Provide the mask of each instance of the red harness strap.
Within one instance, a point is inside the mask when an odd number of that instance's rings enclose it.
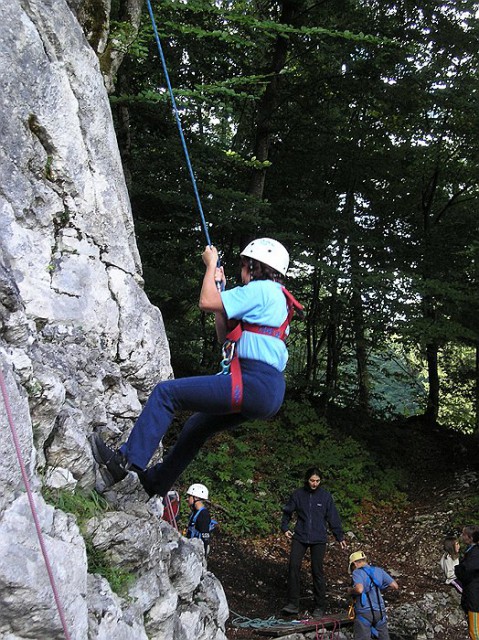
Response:
[[[241,337],[243,331],[247,331],[281,339],[285,341],[288,335],[288,331],[289,325],[293,316],[296,311],[302,313],[303,307],[285,287],[282,287],[282,291],[286,298],[288,312],[285,320],[280,327],[273,327],[265,325],[260,325],[243,322],[238,322],[231,331],[228,332],[226,339],[231,345],[235,345]],[[243,396],[243,385],[240,361],[235,349],[230,362],[230,370],[232,386],[232,409],[235,414],[241,411]]]

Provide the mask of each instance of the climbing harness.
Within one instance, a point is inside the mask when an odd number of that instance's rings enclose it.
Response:
[[[60,600],[51,565],[44,540],[33,497],[21,450],[20,443],[14,423],[3,373],[0,368],[0,385],[7,416],[15,449],[27,495],[37,535],[47,571],[56,605],[66,640],[70,640],[71,637],[69,633],[62,604]]]
[[[374,572],[374,567],[360,567],[359,570],[363,570],[369,578],[370,582],[368,591],[362,593],[360,597],[361,604],[364,608],[366,604],[366,599],[372,616],[372,621],[369,620],[362,615],[356,612],[356,618],[365,625],[370,627],[372,637],[377,638],[379,634],[378,627],[383,626],[386,622],[386,614],[382,606],[382,597],[380,591],[380,586],[377,582]],[[377,617],[376,612],[373,607],[372,601],[369,593],[374,587],[376,594],[376,598],[379,608],[379,617]]]
[[[187,530],[188,536],[190,538],[202,538],[203,534],[196,529],[196,522],[200,513],[206,508],[202,507],[196,511],[195,514],[190,517]],[[213,531],[218,523],[215,519],[211,518],[210,517],[209,532],[210,533]]]
[[[240,361],[236,349],[236,345],[245,330],[246,331],[280,339],[285,341],[289,333],[288,329],[293,316],[295,312],[302,313],[303,307],[283,285],[281,289],[286,298],[287,306],[287,317],[280,327],[274,327],[253,324],[242,321],[238,321],[234,327],[227,334],[225,343],[222,348],[222,359],[220,364],[221,368],[219,375],[224,375],[231,374],[232,387],[231,394],[231,401],[233,413],[237,413],[241,411],[243,396],[243,385]]]
[[[179,511],[179,496],[177,491],[169,491],[164,498],[165,507],[163,517],[163,519],[171,525],[178,531],[178,526],[177,519]]]

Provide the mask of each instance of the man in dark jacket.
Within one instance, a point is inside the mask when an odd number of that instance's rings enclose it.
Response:
[[[331,495],[328,491],[320,487],[322,472],[315,466],[306,471],[304,486],[294,491],[288,502],[283,508],[283,514],[280,528],[291,541],[291,547],[288,574],[288,604],[281,610],[285,614],[295,615],[299,612],[301,564],[307,549],[310,549],[313,584],[314,605],[313,618],[320,618],[324,615],[326,590],[323,568],[323,563],[328,535],[328,525],[342,549],[346,549],[346,544],[340,518]],[[294,532],[290,531],[289,525],[294,512],[297,516]]]
[[[467,546],[465,554],[455,569],[456,576],[462,585],[463,589],[461,604],[468,617],[469,635],[471,640],[479,640],[479,526],[475,525],[463,527],[462,538]]]

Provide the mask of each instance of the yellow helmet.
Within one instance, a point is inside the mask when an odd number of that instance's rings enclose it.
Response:
[[[351,566],[354,562],[361,560],[367,560],[365,555],[362,551],[358,551],[353,553],[349,555],[348,569],[348,571],[351,575],[352,571]]]

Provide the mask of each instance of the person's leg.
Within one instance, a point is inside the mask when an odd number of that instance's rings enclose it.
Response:
[[[354,620],[353,627],[353,634],[354,640],[371,640],[371,627],[369,623],[365,621],[361,621],[357,615]],[[369,620],[370,616],[367,614],[360,614],[365,620]]]
[[[479,640],[479,612],[468,611],[468,623],[469,635],[471,640]]]
[[[196,413],[187,420],[173,448],[161,463],[155,465],[139,475],[144,488],[150,496],[155,494],[163,496],[170,490],[176,480],[195,457],[207,439],[221,431],[234,428],[247,419],[241,414],[215,415],[200,413]]]
[[[125,455],[128,461],[141,469],[145,469],[148,463],[158,447],[170,424],[177,410],[187,410],[210,414],[228,414],[231,410],[231,382],[229,376],[201,376],[177,379],[160,383],[154,389],[133,428],[126,443],[120,447],[120,451]]]
[[[140,475],[145,490],[151,495],[155,493],[162,496],[171,488],[176,480],[195,457],[207,439],[219,432],[228,429],[232,429],[248,419],[255,417],[268,417],[275,414],[281,406],[284,394],[284,379],[281,373],[266,365],[259,363],[252,363],[248,362],[242,364],[243,372],[244,400],[241,414],[235,414],[225,411],[219,414],[210,410],[195,414],[188,419],[179,436],[175,445],[162,462],[147,470],[144,474]],[[231,377],[221,375],[214,378],[223,378],[227,383],[226,388],[221,392],[228,394],[227,410],[231,411]],[[206,403],[212,403],[211,397]],[[221,386],[226,386],[222,379]]]
[[[188,410],[217,416],[232,414],[231,397],[231,375],[211,375],[185,378],[163,382],[155,387],[126,442],[120,449],[129,462],[142,469],[146,467],[166,432],[177,410]],[[247,361],[242,361],[244,393],[243,404],[241,413],[248,418],[267,417],[276,413],[282,404],[284,393],[284,379],[282,374],[271,367],[262,363]],[[213,425],[210,436],[217,431],[217,427]]]
[[[116,452],[110,448],[95,434],[92,441],[92,447],[95,459],[106,466],[112,477],[112,483],[117,482],[126,475],[126,469],[131,468],[138,473],[145,489],[150,496],[156,493],[164,495],[193,458],[207,438],[223,429],[231,428],[250,418],[270,417],[280,409],[284,395],[284,376],[268,365],[252,361],[242,361],[244,394],[242,413],[233,415],[231,401],[231,375],[201,376],[168,381],[156,386],[137,421],[126,443]],[[199,413],[191,417],[181,434],[178,443],[162,464],[157,465],[151,470],[144,471],[171,422],[174,414],[177,409],[198,411]]]
[[[288,569],[287,590],[287,599],[288,605],[292,605],[299,610],[300,594],[300,577],[302,561],[306,552],[308,545],[302,543],[292,538],[291,545]]]
[[[310,546],[311,556],[311,563],[313,582],[313,587],[314,603],[315,609],[319,609],[324,611],[325,607],[326,593],[326,588],[324,575],[323,564],[326,548],[326,544],[315,544]]]
[[[376,627],[378,634],[378,640],[390,640],[390,636],[388,631],[387,620],[383,620],[385,621],[382,623],[378,623]]]

